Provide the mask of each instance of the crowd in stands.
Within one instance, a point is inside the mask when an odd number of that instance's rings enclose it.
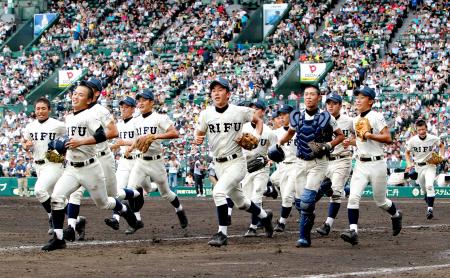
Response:
[[[8,22],[1,20],[0,21],[0,46],[4,44],[9,37],[16,31],[16,26],[15,22]]]
[[[408,1],[368,1],[347,0],[338,13],[330,11],[335,2],[328,0],[289,1],[292,5],[291,11],[264,44],[252,46],[238,45],[230,48],[230,43],[246,25],[249,15],[241,10],[231,10],[231,5],[213,2],[209,4],[184,0],[160,1],[140,0],[130,1],[108,0],[88,1],[64,1],[54,2],[50,9],[61,14],[61,20],[47,32],[33,50],[13,59],[4,48],[0,59],[0,96],[3,104],[21,103],[25,94],[53,71],[57,65],[64,69],[88,69],[87,77],[93,76],[102,80],[104,87],[100,99],[101,104],[111,108],[118,118],[118,101],[127,95],[133,96],[143,88],[151,88],[155,94],[158,111],[169,114],[180,133],[180,139],[165,141],[167,162],[173,152],[181,164],[179,176],[188,177],[196,160],[207,157],[208,147],[192,145],[194,127],[199,114],[210,102],[208,94],[210,81],[219,75],[227,77],[232,87],[234,103],[261,98],[270,103],[266,119],[270,120],[271,112],[288,101],[300,101],[298,92],[294,92],[285,99],[273,93],[282,72],[295,60],[306,62],[333,61],[334,67],[322,85],[324,92],[336,91],[350,101],[354,90],[364,84],[376,89],[378,96],[374,109],[384,113],[395,140],[386,149],[386,158],[393,169],[401,165],[405,141],[412,135],[412,125],[419,115],[428,119],[430,132],[440,135],[447,144],[446,158],[450,159],[450,133],[449,129],[450,99],[448,68],[449,59],[448,14],[443,7],[445,1],[427,2],[417,8],[411,25],[401,40],[387,48],[395,32],[401,25],[408,10]],[[15,165],[21,158],[30,170],[28,174],[32,175],[32,155],[21,148],[20,137],[23,127],[34,118],[32,114],[7,112],[0,133],[0,161],[5,175],[14,175]],[[57,114],[60,119],[66,114],[71,94],[55,100]],[[356,114],[350,102],[345,101],[343,111],[352,116]],[[62,57],[52,54],[55,49],[63,53]]]

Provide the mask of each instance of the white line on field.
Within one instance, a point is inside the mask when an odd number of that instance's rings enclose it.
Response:
[[[353,276],[362,277],[360,276],[382,275],[398,273],[410,271],[425,270],[437,269],[442,268],[446,268],[450,267],[450,264],[443,264],[439,265],[418,266],[410,267],[402,267],[386,268],[382,268],[370,269],[366,271],[354,272],[343,273],[327,274],[309,275],[301,276],[297,276],[303,278],[335,278]]]
[[[171,242],[179,241],[202,240],[206,240],[212,238],[209,236],[196,236],[192,237],[180,237],[158,238],[149,239],[133,240],[108,240],[104,241],[98,240],[78,242],[73,243],[67,242],[68,246],[80,247],[81,246],[104,246],[126,244],[146,243],[153,242],[157,243],[162,241]],[[0,248],[0,252],[23,251],[39,250],[43,245],[24,245],[20,246],[16,246],[4,247]],[[432,225],[418,225],[404,226],[403,229],[416,229],[445,228],[449,228],[450,226],[449,224],[434,224]],[[363,232],[368,231],[374,232],[383,231],[391,228],[385,227],[377,227],[375,228],[360,228],[359,230]],[[240,234],[238,235],[229,235],[228,238],[241,238],[244,236]],[[297,234],[299,231],[286,231],[285,234]],[[334,229],[334,231],[340,232],[345,230]]]

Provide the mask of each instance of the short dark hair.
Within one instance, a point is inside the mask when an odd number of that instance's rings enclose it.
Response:
[[[36,106],[37,103],[42,103],[46,104],[47,107],[50,111],[51,109],[51,105],[49,100],[45,97],[42,97],[38,98],[35,102],[34,106]]]
[[[89,86],[84,84],[82,86],[81,84],[78,86],[88,88],[88,99],[93,99],[95,94],[94,93],[94,89]]]
[[[425,120],[421,119],[420,119],[416,121],[416,126],[420,127],[423,126],[427,126],[427,124]]]
[[[321,91],[318,85],[310,84],[308,84],[304,86],[303,92],[306,91],[307,88],[313,88],[317,90],[320,95],[321,93]]]

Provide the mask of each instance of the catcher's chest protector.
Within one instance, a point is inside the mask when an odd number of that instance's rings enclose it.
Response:
[[[329,124],[331,117],[329,113],[325,111],[315,114],[313,120],[305,120],[305,112],[301,113],[300,111],[296,110],[290,114],[290,122],[291,126],[295,128],[297,136],[296,135],[297,157],[298,157],[304,160],[311,160],[315,158],[315,157],[311,149],[309,148],[308,143],[314,141],[318,143],[323,143],[331,141],[333,132],[332,128]]]

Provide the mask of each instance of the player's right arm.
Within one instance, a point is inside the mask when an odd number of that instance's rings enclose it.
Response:
[[[33,147],[33,141],[32,141],[28,131],[28,125],[23,131],[23,140],[22,138],[23,148],[27,151]]]
[[[292,139],[296,132],[294,129],[290,128],[289,128],[287,132],[284,133],[281,137],[278,142],[278,145],[284,145],[286,143],[291,139]]]
[[[205,117],[206,112],[205,110],[200,113],[198,121],[196,128],[194,132],[194,143],[198,145],[201,145],[204,141],[206,134],[207,127],[206,120],[206,115]]]

